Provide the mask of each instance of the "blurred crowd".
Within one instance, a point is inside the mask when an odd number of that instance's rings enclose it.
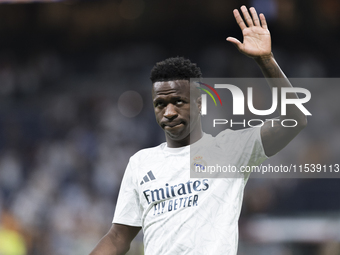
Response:
[[[154,146],[164,141],[163,133],[155,122],[151,101],[151,83],[149,79],[150,70],[156,62],[174,55],[183,55],[198,63],[205,77],[262,77],[255,63],[243,56],[232,46],[223,41],[227,35],[220,33],[225,13],[218,6],[230,9],[238,7],[235,0],[228,4],[216,0],[211,2],[203,19],[211,16],[212,21],[192,30],[195,34],[191,39],[190,28],[195,12],[188,14],[190,21],[188,25],[174,29],[177,37],[166,31],[170,29],[165,17],[158,17],[160,12],[171,5],[167,2],[162,6],[156,3],[154,8],[146,1],[125,1],[120,2],[120,15],[130,23],[109,23],[118,30],[103,39],[97,34],[104,35],[110,27],[98,32],[93,24],[80,19],[90,8],[80,7],[84,12],[78,11],[65,38],[56,41],[56,37],[47,33],[51,28],[58,36],[62,34],[59,22],[67,26],[60,11],[78,8],[76,3],[62,4],[51,6],[29,6],[28,12],[36,14],[42,9],[38,20],[49,17],[47,27],[33,28],[35,36],[43,30],[50,41],[34,46],[38,39],[29,36],[23,24],[10,20],[8,27],[0,22],[0,31],[19,40],[27,38],[34,42],[17,41],[12,45],[7,37],[3,39],[0,57],[0,255],[49,254],[54,255],[87,254],[110,227],[121,180],[130,156],[142,148]],[[328,77],[337,77],[339,50],[335,48],[336,38],[328,33],[339,27],[340,21],[334,16],[340,9],[338,2],[330,0],[310,3],[303,1],[296,5],[294,1],[255,0],[249,2],[266,14],[273,37],[273,53],[288,77],[321,77],[325,78],[307,88],[312,92],[312,99],[308,106],[313,115],[309,119],[309,125],[288,147],[268,161],[273,164],[295,163],[337,164],[340,150],[339,110],[337,97],[340,93],[337,79]],[[245,226],[247,221],[255,217],[317,215],[321,217],[340,216],[340,186],[337,179],[251,179],[247,185],[240,223]],[[339,247],[333,244],[333,237],[324,246],[318,243],[288,246],[284,243],[252,247],[253,240],[246,235],[246,230],[241,226],[240,237],[240,254],[303,254],[332,255],[339,254]],[[190,6],[191,1],[182,5],[180,1],[174,1],[175,6],[166,13],[169,17],[180,8],[178,22],[182,22],[186,13],[180,5]],[[239,33],[229,10],[228,33]],[[132,246],[132,254],[141,254],[141,235]],[[143,16],[143,12],[154,14],[151,18],[140,18],[141,25],[132,22]],[[110,4],[104,0],[96,9],[107,8]],[[303,28],[311,17],[317,17],[317,21],[310,21],[310,27]],[[201,14],[204,7],[201,3],[196,11]],[[119,29],[119,24],[127,30],[125,35]],[[145,23],[151,30],[140,30]],[[297,15],[305,8],[310,9],[302,15]],[[19,13],[23,13],[23,6],[18,6]],[[120,1],[113,1],[112,5],[118,6]],[[11,10],[14,14],[18,10],[11,6]],[[140,7],[130,11],[129,6]],[[149,24],[155,22],[157,18],[161,24]],[[209,31],[208,24],[216,28]],[[17,33],[8,32],[15,27]],[[76,45],[85,48],[75,50]],[[97,20],[98,28],[103,24]],[[97,14],[94,10],[91,20]],[[81,24],[75,31],[75,24]],[[51,12],[54,7],[57,13]]]

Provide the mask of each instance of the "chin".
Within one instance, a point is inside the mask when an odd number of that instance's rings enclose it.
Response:
[[[185,138],[189,136],[190,135],[183,132],[166,132],[167,137],[172,140],[177,141],[184,140]]]

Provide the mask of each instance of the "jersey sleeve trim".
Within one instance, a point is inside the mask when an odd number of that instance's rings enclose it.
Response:
[[[137,227],[142,227],[142,226],[141,222],[135,221],[131,221],[130,219],[122,218],[114,218],[112,222],[113,223],[115,223],[125,225]]]

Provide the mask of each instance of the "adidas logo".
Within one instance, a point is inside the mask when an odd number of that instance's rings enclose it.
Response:
[[[141,181],[140,185],[144,185],[143,184],[150,181],[151,180],[155,180],[155,176],[153,175],[152,171],[150,171],[147,173],[148,174],[144,176],[142,181]]]

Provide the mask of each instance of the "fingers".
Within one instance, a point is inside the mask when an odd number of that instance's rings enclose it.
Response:
[[[246,26],[238,10],[236,8],[233,12],[235,19],[237,23],[241,29],[242,30],[246,28]]]
[[[254,26],[252,18],[251,18],[247,9],[246,6],[243,5],[241,8],[242,13],[245,20],[245,21],[249,27]]]
[[[247,26],[250,27],[255,25],[256,26],[261,26],[262,23],[262,28],[263,28],[267,29],[267,25],[266,20],[263,14],[258,15],[255,8],[253,7],[252,6],[249,10],[251,14],[251,17],[250,15],[247,8],[243,5],[241,8],[241,9],[244,19],[242,17],[237,9],[234,10],[233,13],[236,20],[236,21],[241,29],[242,30],[246,28]]]
[[[262,28],[267,29],[268,29],[267,23],[265,18],[264,14],[261,13],[260,15],[261,25],[262,23]]]
[[[249,9],[254,23],[256,27],[257,26],[260,26],[260,21],[256,11],[254,7],[252,7]]]

